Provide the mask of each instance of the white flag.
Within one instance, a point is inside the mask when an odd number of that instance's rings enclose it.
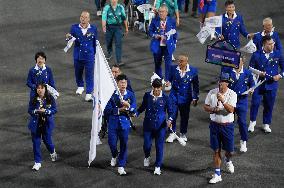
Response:
[[[93,106],[92,125],[90,145],[89,156],[89,158],[88,163],[90,167],[91,162],[95,159],[96,155],[96,146],[98,143],[99,139],[98,134],[101,128],[102,118],[103,112],[109,100],[116,89],[117,85],[113,76],[110,68],[101,47],[99,41],[97,41],[95,58],[94,75],[94,87],[93,98],[94,96]]]
[[[205,25],[212,28],[221,27],[222,27],[222,16],[215,16],[207,18],[205,20]]]
[[[255,43],[254,45],[252,38],[245,46],[240,49],[242,51],[248,53],[254,53],[257,49]]]
[[[215,31],[211,28],[207,26],[203,26],[205,27],[202,27],[201,31],[196,35],[198,39],[201,44],[205,44],[204,43],[209,36],[210,36],[212,32],[213,32]]]

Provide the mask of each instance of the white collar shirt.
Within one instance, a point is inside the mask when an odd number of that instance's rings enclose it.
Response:
[[[85,35],[86,35],[88,29],[91,28],[90,24],[87,24],[89,25],[85,28],[83,28],[79,23],[79,26],[84,36]]]
[[[183,78],[184,77],[186,73],[190,71],[189,65],[187,63],[186,71],[183,72],[178,65],[176,69],[179,71],[180,74],[180,77]]]
[[[237,79],[238,80],[240,76],[240,74],[244,73],[243,70],[243,65],[240,71],[241,72],[237,72],[234,68],[233,71],[233,73],[234,71]]]

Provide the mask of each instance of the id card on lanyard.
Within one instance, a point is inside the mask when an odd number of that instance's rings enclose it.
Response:
[[[160,33],[161,37],[160,46],[166,46],[166,41],[167,37],[165,36],[166,26],[166,21],[160,21]]]

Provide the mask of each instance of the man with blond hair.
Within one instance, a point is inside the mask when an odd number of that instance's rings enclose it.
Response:
[[[269,17],[268,17],[263,20],[263,31],[261,32],[256,33],[253,38],[253,42],[254,42],[257,48],[257,50],[261,50],[262,48],[262,40],[263,36],[270,35],[274,42],[275,42],[274,49],[276,50],[280,50],[282,53],[282,47],[278,32],[275,31],[273,25],[272,19]]]

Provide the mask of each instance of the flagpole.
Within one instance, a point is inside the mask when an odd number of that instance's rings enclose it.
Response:
[[[107,61],[105,57],[104,53],[102,53],[104,57],[104,63],[105,63],[108,70],[110,74],[113,81],[115,87],[119,95],[120,100],[121,100],[122,102],[123,98],[120,91],[119,90],[117,83],[114,77]],[[103,52],[103,51],[99,42],[98,40],[97,43],[99,45],[99,49]]]

